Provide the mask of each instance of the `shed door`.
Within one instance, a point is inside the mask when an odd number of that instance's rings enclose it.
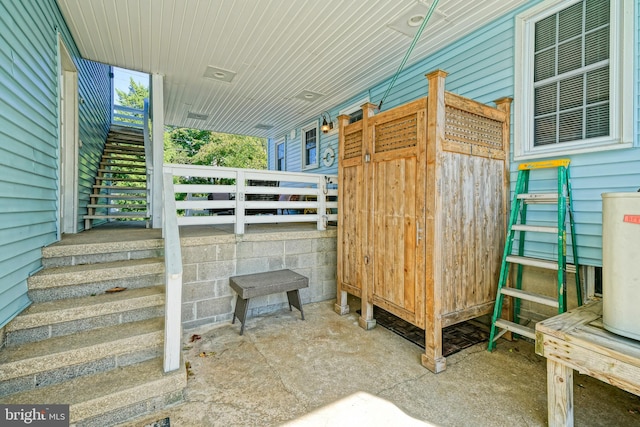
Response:
[[[339,211],[340,217],[338,263],[338,280],[342,289],[354,295],[361,296],[362,286],[361,282],[360,267],[362,262],[361,247],[364,231],[362,218],[364,214],[363,167],[362,157],[363,149],[363,123],[361,121],[344,127],[344,146],[341,147],[339,173],[339,182],[338,186],[340,193],[339,201],[340,205]]]
[[[369,181],[371,194],[371,222],[369,230],[371,255],[373,260],[373,303],[378,306],[419,327],[424,328],[425,319],[424,308],[425,283],[424,278],[424,261],[425,247],[424,228],[426,183],[425,110],[414,110],[399,118],[397,113],[390,117],[382,113],[372,119],[372,153]]]

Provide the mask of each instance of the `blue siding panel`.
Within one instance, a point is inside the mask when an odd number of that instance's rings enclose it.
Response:
[[[0,3],[0,27],[8,30],[0,32],[0,148],[0,328],[29,304],[27,293],[27,277],[41,267],[41,248],[56,241],[58,233],[59,150],[58,37],[59,33],[78,69],[79,103],[79,135],[82,145],[79,153],[80,173],[79,198],[83,201],[84,213],[109,127],[111,94],[108,66],[81,59],[76,46],[54,0]]]
[[[420,60],[402,72],[382,107],[383,112],[428,94],[428,83],[424,75],[436,69],[442,69],[449,73],[446,82],[446,90],[489,104],[502,97],[511,97],[518,103],[519,94],[514,94],[515,50],[515,16],[539,2],[532,1],[513,12],[498,18],[484,27],[429,56]],[[638,105],[640,105],[640,64],[636,61],[634,71],[635,83],[634,106],[635,130],[634,148],[576,155],[571,156],[571,171],[579,260],[581,264],[602,266],[602,210],[601,193],[635,191],[640,187],[640,129]],[[372,103],[378,104],[391,79],[381,82],[371,82],[371,87],[366,93],[348,100],[328,111],[335,118],[339,110],[369,95]],[[555,241],[531,235],[526,246],[527,254],[544,257],[551,257],[557,253]],[[299,170],[299,140],[287,142],[287,170]],[[532,209],[527,219],[542,224],[553,224],[556,220],[555,213],[539,209]],[[543,175],[532,174],[530,186],[532,190],[556,185],[555,174]],[[635,33],[627,36],[634,37],[635,54],[633,58],[638,58],[640,50],[640,1],[635,0],[636,8]],[[337,135],[321,136],[321,154],[326,144],[337,145]],[[510,175],[513,189],[516,180],[518,163],[512,161]],[[337,163],[332,168],[322,169],[324,173],[336,173]],[[298,129],[315,118],[311,117],[299,124]],[[419,42],[428,44],[428,39]]]

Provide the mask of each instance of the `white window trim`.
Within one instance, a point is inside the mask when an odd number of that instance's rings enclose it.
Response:
[[[284,164],[284,168],[283,171],[286,171],[286,158],[287,152],[286,145],[285,141],[286,141],[285,137],[281,137],[281,138],[276,140],[274,146],[274,169],[278,171],[278,146],[282,144],[283,145],[284,155],[283,160]]]
[[[634,92],[633,64],[634,52],[634,2],[623,0],[611,0],[611,9],[610,86],[610,112],[611,136],[539,147],[533,147],[533,85],[525,82],[532,82],[533,40],[534,22],[568,7],[581,0],[547,0],[515,17],[515,89],[516,101],[514,107],[514,161],[524,160],[559,155],[575,154],[615,149],[630,148],[633,144],[633,96],[626,95]]]
[[[319,122],[315,121],[301,128],[300,141],[301,139],[301,162],[302,170],[314,169],[319,167],[320,147],[320,141]],[[306,132],[313,129],[317,130],[316,131],[316,154],[315,163],[310,164],[306,164]]]
[[[344,108],[339,111],[338,115],[350,115],[358,110],[362,109],[362,105],[363,105],[370,102],[370,100],[368,96]]]

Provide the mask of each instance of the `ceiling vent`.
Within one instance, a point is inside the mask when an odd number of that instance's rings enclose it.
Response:
[[[390,23],[389,22],[388,27],[409,37],[414,38],[428,12],[430,7],[422,3],[417,3],[405,10],[405,11]],[[433,13],[429,22],[427,25],[429,27],[443,20],[447,21],[446,16],[436,9]]]
[[[233,71],[223,69],[218,67],[208,66],[205,71],[203,77],[214,80],[226,82],[230,83],[233,80],[237,73]]]
[[[196,113],[189,111],[187,115],[187,119],[204,120],[208,119],[209,115],[207,114]]]
[[[254,127],[257,129],[265,130],[269,130],[273,128],[274,127],[273,125],[263,124],[258,124]]]
[[[303,91],[294,97],[294,98],[299,99],[306,101],[315,101],[325,95],[323,94],[307,90],[303,90]]]

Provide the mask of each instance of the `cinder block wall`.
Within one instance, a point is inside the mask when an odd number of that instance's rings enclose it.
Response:
[[[286,231],[275,233],[247,234],[243,235],[222,235],[181,239],[183,266],[183,293],[182,316],[184,329],[189,329],[194,327],[230,321],[235,307],[236,294],[229,286],[229,276],[277,270],[287,268],[309,277],[309,287],[300,291],[303,304],[336,298],[336,228],[325,231]],[[286,294],[282,293],[258,298],[250,299],[249,315],[253,316],[276,311],[288,306]]]

